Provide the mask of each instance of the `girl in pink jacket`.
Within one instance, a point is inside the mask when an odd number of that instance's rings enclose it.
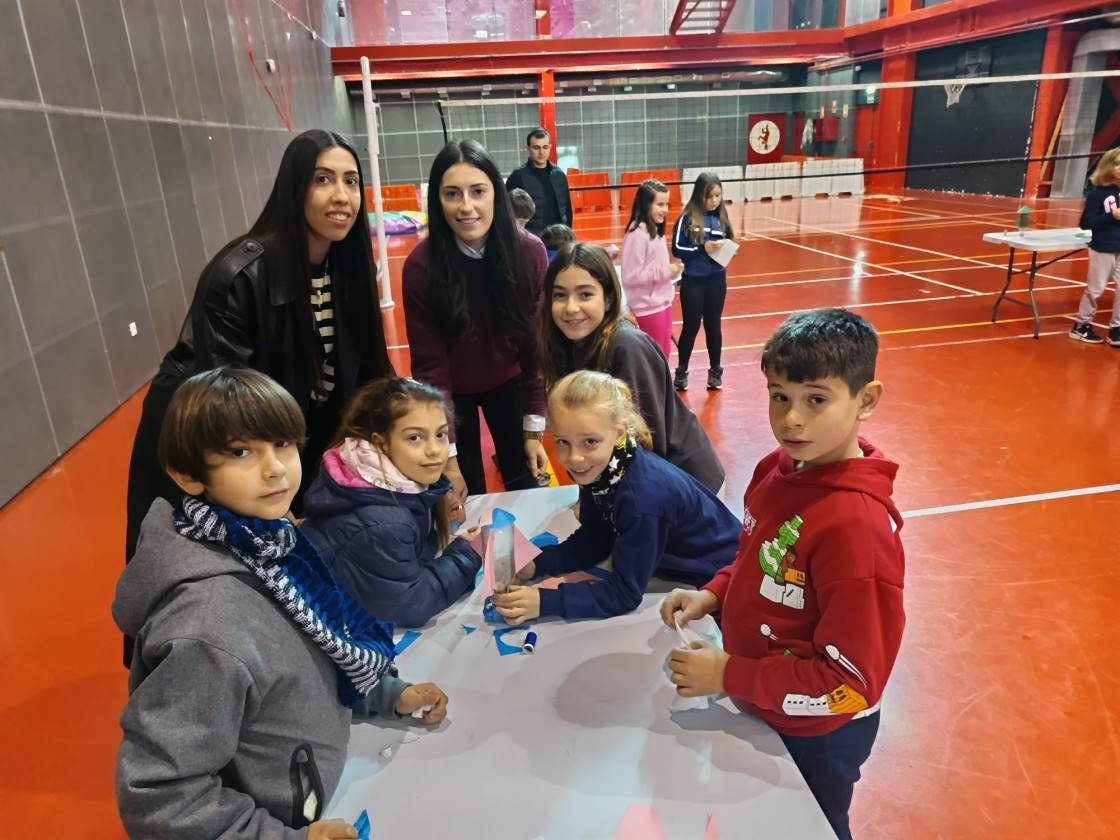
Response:
[[[671,348],[674,283],[683,268],[680,263],[670,263],[665,236],[666,221],[669,207],[669,193],[665,184],[655,180],[645,180],[638,189],[633,204],[622,249],[621,282],[631,311],[636,317],[640,328],[654,339],[668,358]]]

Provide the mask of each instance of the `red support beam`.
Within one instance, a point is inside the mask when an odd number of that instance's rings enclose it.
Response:
[[[1042,158],[1054,151],[1059,119],[1068,88],[1068,80],[1040,80],[1035,106],[1029,155],[1033,159]],[[1045,74],[1067,72],[1070,68],[1073,51],[1082,33],[1059,25],[1048,27],[1041,72]],[[1051,163],[1036,160],[1028,164],[1024,186],[1024,198],[1031,199],[1040,197],[1040,189],[1047,173],[1054,171]],[[1106,79],[1110,83],[1118,80]]]
[[[912,88],[884,88],[880,90],[879,117],[876,127],[878,135],[874,137],[876,152],[875,161],[877,167],[886,168],[905,167],[908,157],[909,134],[911,126]],[[910,82],[914,79],[915,57],[913,53],[885,58],[882,65],[882,83]],[[905,184],[905,172],[899,171],[867,175],[867,187],[882,190],[901,190]]]
[[[549,133],[551,140],[550,160],[555,164],[557,160],[557,148],[560,141],[557,137],[556,114],[555,101],[542,101],[539,106],[540,114],[540,126]],[[554,74],[550,69],[540,73],[539,86],[539,97],[551,99],[555,96]]]

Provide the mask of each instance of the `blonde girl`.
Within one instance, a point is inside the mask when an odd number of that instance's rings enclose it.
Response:
[[[445,502],[452,482],[444,473],[449,457],[448,428],[452,418],[441,391],[412,379],[392,378],[371,382],[357,392],[345,412],[338,435],[324,456],[322,470],[309,489],[305,501],[307,517],[301,526],[346,589],[376,618],[406,626],[421,626],[472,588],[482,559],[467,540],[450,535],[450,512]]]
[[[580,488],[579,528],[563,543],[547,547],[519,573],[525,579],[583,570],[611,557],[612,569],[600,582],[565,583],[553,590],[527,584],[493,596],[493,603],[510,624],[517,624],[543,615],[559,615],[569,619],[610,617],[638,609],[653,574],[699,586],[734,559],[742,524],[714,494],[691,476],[649,451],[651,440],[649,430],[634,404],[628,385],[606,373],[582,369],[561,379],[549,393],[549,418],[559,460]]]
[[[1105,340],[1093,329],[1092,323],[1096,313],[1098,299],[1112,279],[1115,290],[1106,343],[1113,347],[1120,347],[1120,148],[1115,148],[1102,155],[1091,177],[1094,188],[1087,196],[1079,226],[1083,229],[1092,231],[1092,239],[1089,245],[1089,264],[1086,289],[1081,299],[1075,323],[1068,336],[1072,339],[1098,345]]]

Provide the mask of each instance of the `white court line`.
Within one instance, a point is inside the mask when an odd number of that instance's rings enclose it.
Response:
[[[904,276],[924,282],[938,285],[974,296],[979,296],[987,293],[935,280],[912,273],[875,263],[865,262],[860,258],[847,257],[836,253],[813,248],[809,246],[755,233],[751,233],[751,237],[762,239],[800,249],[852,263],[860,263],[866,267],[884,271],[896,276]],[[797,224],[787,222],[785,224]]]
[[[940,348],[944,347],[1014,340],[1033,339],[1033,333],[1025,333],[1017,335],[993,336],[981,338],[907,345],[889,346],[880,345],[880,352],[900,351],[922,349]],[[1068,330],[1064,329],[1049,331],[1041,331],[1038,338],[1059,335],[1068,335]],[[1072,316],[1068,320],[1073,321]]]
[[[901,513],[904,519],[998,507],[1090,495],[1110,493],[1120,491],[1120,483],[1093,487],[1071,489],[1067,490],[972,502],[921,509]]]

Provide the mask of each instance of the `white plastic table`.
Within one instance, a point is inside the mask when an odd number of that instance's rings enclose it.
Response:
[[[435,680],[450,697],[448,718],[435,730],[404,724],[354,724],[345,771],[327,814],[353,820],[367,808],[374,838],[453,838],[457,840],[610,840],[631,806],[652,806],[668,840],[703,840],[710,817],[716,816],[718,838],[828,838],[835,837],[779,737],[764,724],[738,711],[726,697],[694,710],[670,712],[676,694],[663,666],[678,637],[661,623],[657,613],[662,594],[648,594],[637,612],[607,620],[537,622],[536,653],[499,656],[493,630],[481,620],[482,593],[476,591],[444,613],[398,659],[402,676],[411,681]],[[527,537],[547,530],[562,538],[577,526],[569,506],[576,500],[576,488],[571,486],[482,496],[468,502],[468,522],[476,521],[481,510],[497,506],[512,511]]]
[[[1004,300],[1031,309],[1034,321],[1034,338],[1038,340],[1040,333],[1040,321],[1034,294],[1034,285],[1037,271],[1074,254],[1087,246],[1091,240],[1091,234],[1078,228],[1062,228],[988,233],[983,235],[983,241],[1009,246],[1010,250],[1007,273],[1005,283],[993,306],[991,321],[995,324],[999,306]],[[1025,301],[1009,296],[1008,291],[1014,274],[1028,274],[1027,292],[1029,300]],[[1030,268],[1014,269],[1015,250],[1029,250],[1031,254]],[[1065,252],[1042,263],[1038,263],[1038,253],[1060,251]]]

